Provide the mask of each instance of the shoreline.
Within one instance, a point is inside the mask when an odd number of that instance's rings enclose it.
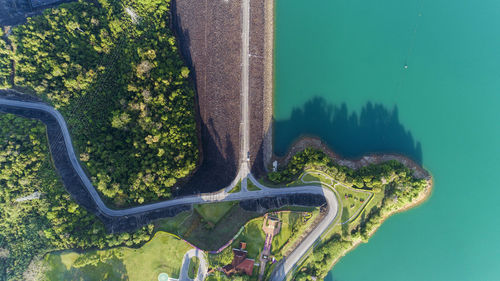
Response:
[[[409,204],[403,207],[396,210],[390,212],[384,216],[382,218],[378,223],[379,225],[369,233],[369,238],[368,240],[372,238],[372,237],[378,230],[387,219],[396,214],[404,212],[417,207],[421,205],[427,201],[431,196],[432,192],[434,188],[434,182],[431,176],[431,178],[427,180],[428,184],[424,192],[423,192],[413,201]],[[336,264],[346,255],[350,252],[354,250],[360,245],[364,242],[361,240],[356,240],[350,248],[343,251],[331,264],[329,272],[331,272]],[[370,241],[365,242],[367,243]]]
[[[302,136],[292,143],[286,154],[282,157],[278,156],[273,153],[271,161],[278,161],[278,166],[286,165],[295,154],[307,148],[314,148],[323,152],[340,165],[348,167],[355,170],[371,164],[377,164],[393,160],[395,160],[403,164],[414,172],[414,176],[420,179],[432,180],[432,175],[420,165],[410,158],[401,154],[391,153],[370,153],[357,158],[351,159],[342,157],[334,152],[323,140],[318,137]]]
[[[371,164],[376,164],[392,160],[396,160],[413,171],[416,178],[427,180],[427,185],[423,191],[410,203],[398,209],[392,211],[382,217],[377,226],[369,234],[368,243],[371,238],[383,224],[387,219],[396,214],[404,212],[417,207],[423,204],[431,197],[434,187],[434,180],[431,174],[420,165],[408,157],[403,155],[392,153],[372,153],[353,159],[344,158],[335,153],[327,144],[318,137],[302,136],[292,143],[286,154],[280,157],[273,153],[270,161],[278,161],[278,166],[286,165],[294,155],[307,148],[314,148],[322,151],[340,165],[346,166],[355,170]],[[338,257],[334,259],[332,263],[329,267],[329,272],[331,272],[336,264],[347,254],[357,248],[360,244],[365,243],[360,239],[354,241],[351,247],[341,252]]]

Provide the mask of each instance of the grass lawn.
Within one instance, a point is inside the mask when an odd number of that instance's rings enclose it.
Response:
[[[304,232],[306,230],[311,227],[315,219],[319,213],[319,208],[315,208],[312,212],[293,212],[287,211],[278,213],[278,217],[279,217],[282,223],[280,232],[275,236],[273,237],[272,248],[272,252],[277,258],[281,258],[285,252],[292,250],[291,248],[295,246],[295,244],[300,237]]]
[[[181,213],[174,217],[161,219],[155,221],[155,231],[162,231],[172,233],[178,235],[182,233],[186,230],[186,226],[184,223],[189,217],[193,215],[193,211],[187,211]]]
[[[261,189],[259,188],[249,180],[247,182],[247,189],[250,191],[257,191]]]
[[[125,247],[119,247],[114,249],[98,251],[94,250],[86,252],[81,254],[69,251],[52,253],[48,254],[45,258],[48,269],[43,280],[87,280],[91,281],[96,280],[139,280],[137,281],[157,280],[158,274],[164,272],[175,278],[178,277],[184,254],[192,247],[188,244],[175,238],[164,232],[158,232],[152,240],[141,247],[137,249]],[[96,266],[92,265],[88,265],[79,268],[72,265],[81,256],[90,256],[94,255],[98,252],[102,253],[107,251],[116,251],[116,256],[106,260],[98,262]]]
[[[316,182],[321,181],[319,182],[325,183],[332,186],[336,183],[330,178],[331,177],[325,176],[322,172],[318,172],[313,170],[310,170],[305,172],[298,178],[302,180],[300,181],[309,182]]]
[[[343,205],[342,212],[341,223],[348,221],[350,219],[354,220],[360,214],[364,207],[369,206],[371,202],[369,202],[366,204],[371,194],[366,192],[365,191],[347,188],[337,183],[334,188],[338,193],[339,199]],[[319,172],[315,171],[306,171],[304,175],[302,176],[302,180],[306,182],[315,182],[320,181],[321,183],[325,183],[331,186],[334,186],[334,183],[331,178]],[[381,195],[380,201],[383,197],[383,192],[381,192],[382,196]]]
[[[265,239],[265,235],[263,231],[262,232],[263,216],[258,218],[254,219],[247,223],[242,233],[238,237],[232,244],[232,247],[235,248],[239,247],[239,243],[242,242],[248,243],[246,249],[248,252],[248,257],[253,259],[258,260],[259,255],[263,248]]]
[[[190,262],[188,272],[188,276],[190,279],[194,279],[196,277],[198,270],[200,262],[198,258],[196,257],[192,257],[190,260]]]
[[[201,222],[201,217],[196,211],[194,216],[187,219],[185,223],[189,228],[188,231],[179,236],[202,249],[210,251],[211,250],[217,250],[231,239],[240,229],[244,225],[250,220],[254,218],[263,215],[256,212],[246,211],[242,209],[239,205],[235,205],[225,216],[224,219],[214,226],[211,226],[207,223]]]
[[[301,186],[305,185],[301,180],[300,182],[300,178],[290,183],[284,184],[276,184],[269,181],[264,178],[261,178],[256,180],[265,186],[271,188],[283,188],[290,187]]]
[[[241,180],[240,180],[233,189],[230,190],[229,193],[236,193],[240,191],[241,191]]]
[[[195,205],[194,208],[203,219],[215,225],[224,217],[224,215],[230,211],[236,203],[234,202],[220,202],[222,203],[203,204],[199,205]]]
[[[312,182],[319,181],[320,179],[314,175],[313,175],[309,173],[305,174],[302,178],[305,182]]]
[[[353,217],[361,211],[363,207],[367,202],[370,196],[370,193],[355,190],[346,188],[340,185],[336,185],[335,189],[336,189],[339,195],[342,202],[343,209],[342,214],[342,223],[350,219],[350,218],[354,219],[356,217]]]

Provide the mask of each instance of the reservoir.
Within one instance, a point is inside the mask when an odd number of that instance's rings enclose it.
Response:
[[[500,24],[500,1],[444,0],[348,0],[276,0],[274,130],[274,152],[281,156],[301,134],[319,136],[337,153],[346,157],[355,158],[371,152],[394,152],[406,155],[423,165],[435,178],[434,190],[429,200],[419,207],[394,216],[387,220],[370,240],[342,258],[326,279],[330,281],[500,280],[500,184],[497,178],[500,170],[500,35],[498,31]]]

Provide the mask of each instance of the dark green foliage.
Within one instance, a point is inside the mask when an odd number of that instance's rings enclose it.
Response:
[[[96,187],[107,200],[119,206],[131,205],[170,197],[172,188],[178,180],[187,176],[194,170],[198,159],[198,152],[194,111],[194,90],[188,79],[189,71],[184,65],[176,45],[176,40],[169,26],[169,1],[161,0],[137,1],[99,0],[64,4],[55,9],[47,9],[43,15],[29,19],[26,24],[15,28],[11,40],[16,47],[16,85],[31,89],[62,112],[68,123],[77,150]]]
[[[0,266],[0,273],[5,272],[8,279],[18,279],[33,257],[50,249],[88,248],[93,247],[101,248],[123,244],[131,246],[149,240],[153,229],[152,226],[143,228],[135,233],[125,233],[117,235],[106,234],[104,227],[99,220],[75,203],[64,189],[51,163],[47,140],[44,126],[40,122],[21,118],[8,114],[0,114],[0,248],[8,251],[8,257]],[[42,194],[40,198],[18,202],[16,200],[30,195],[37,191]]]
[[[316,248],[315,248],[313,252],[308,258],[308,263],[306,267],[302,268],[296,276],[295,280],[305,281],[306,280],[313,280],[312,277],[324,278],[330,270],[331,265],[336,258],[338,258],[339,253],[341,253],[348,249],[352,246],[352,242],[342,240],[340,236],[336,235],[331,238]]]
[[[4,33],[0,27],[0,89],[5,88],[9,86],[10,75],[11,69],[11,53],[10,49],[7,44],[4,37]]]
[[[411,170],[398,161],[393,160],[380,164],[372,164],[356,170],[351,169],[345,166],[341,166],[336,163],[322,151],[311,148],[307,148],[292,157],[287,166],[276,172],[272,172],[268,174],[268,179],[274,183],[286,183],[294,181],[303,173],[306,168],[310,168],[320,170],[325,172],[336,179],[357,188],[379,191],[384,184],[391,183],[398,185],[409,185],[414,187],[425,186],[426,180],[415,179]]]

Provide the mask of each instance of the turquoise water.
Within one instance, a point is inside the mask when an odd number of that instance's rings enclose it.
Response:
[[[283,154],[295,138],[302,134],[320,135],[336,152],[349,157],[357,157],[368,152],[385,151],[403,153],[423,164],[435,177],[435,189],[429,201],[417,208],[391,217],[369,241],[344,257],[326,279],[343,281],[436,280],[500,280],[500,186],[497,178],[500,166],[500,18],[500,1],[388,0],[318,0],[312,1],[276,0],[275,127],[275,153]]]

